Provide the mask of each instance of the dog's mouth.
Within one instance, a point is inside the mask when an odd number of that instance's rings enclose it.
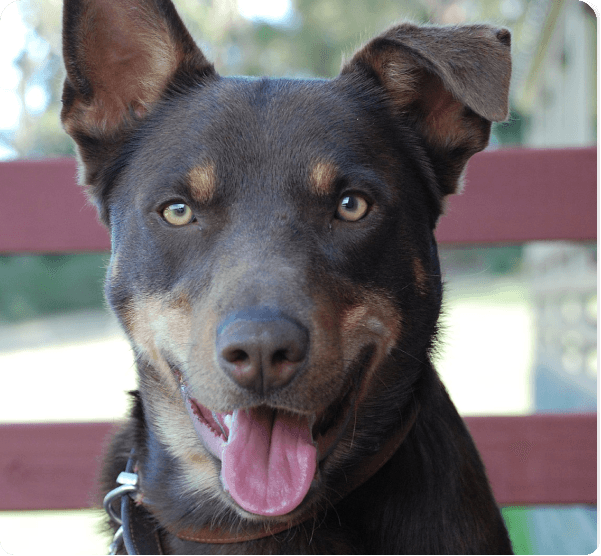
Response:
[[[192,398],[186,383],[180,375],[180,390],[195,430],[206,449],[221,462],[220,478],[223,487],[240,507],[251,513],[264,516],[280,516],[290,513],[303,502],[314,480],[318,479],[319,463],[332,452],[345,429],[351,413],[352,388],[350,383],[336,403],[319,415],[305,415],[263,405],[224,413],[213,411]]]

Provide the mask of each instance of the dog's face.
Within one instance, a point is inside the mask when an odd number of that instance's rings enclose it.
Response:
[[[212,499],[214,511],[232,510],[241,517],[284,520],[307,512],[344,478],[342,469],[359,462],[362,454],[377,452],[398,425],[431,347],[440,305],[440,276],[432,232],[446,194],[454,192],[467,159],[487,144],[491,121],[505,118],[509,68],[509,34],[482,26],[452,29],[399,26],[360,49],[335,80],[274,80],[219,77],[191,40],[169,0],[66,1],[64,38],[67,73],[62,119],[78,144],[88,188],[112,234],[112,256],[107,275],[106,296],[123,324],[137,356],[142,400],[151,437],[178,474],[179,487],[168,519],[186,526],[189,507],[175,508],[178,499],[193,500],[201,493]],[[164,473],[150,465],[140,473],[150,488]]]

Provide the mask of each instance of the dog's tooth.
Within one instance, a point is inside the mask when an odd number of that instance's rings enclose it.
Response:
[[[224,423],[228,428],[229,429],[231,429],[232,421],[232,415],[228,414],[229,415],[225,415],[223,419]]]
[[[212,415],[214,420],[218,425],[220,428],[224,438],[227,438],[227,434],[222,425],[218,415],[215,411],[212,411]],[[229,424],[228,426],[226,422],[226,427],[227,425],[229,429]],[[224,421],[225,423],[225,418]]]

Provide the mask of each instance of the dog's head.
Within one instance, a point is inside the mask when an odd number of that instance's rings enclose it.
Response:
[[[259,515],[282,521],[307,512],[366,454],[376,453],[402,419],[411,396],[419,396],[418,380],[426,368],[440,306],[440,277],[433,232],[445,196],[456,191],[467,159],[487,145],[492,121],[505,119],[510,69],[509,32],[480,25],[449,28],[405,24],[394,27],[359,50],[333,80],[277,80],[221,77],[193,42],[169,0],[65,0],[64,53],[67,72],[61,121],[78,145],[85,184],[112,236],[112,255],[106,285],[107,298],[123,324],[137,357],[141,392],[149,433],[146,465],[140,470],[147,503],[153,508],[153,494],[161,490],[173,503],[154,508],[156,513],[181,527],[194,524],[196,497],[200,492],[212,499],[211,511],[230,511],[250,519]],[[161,486],[172,471],[169,487]]]

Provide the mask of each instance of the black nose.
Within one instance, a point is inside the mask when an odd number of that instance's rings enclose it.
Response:
[[[302,368],[306,359],[309,341],[309,336],[306,328],[282,313],[271,308],[253,307],[230,314],[218,328],[216,342],[217,355],[222,369],[231,376],[236,383],[245,388],[262,394],[266,394],[289,383]]]

